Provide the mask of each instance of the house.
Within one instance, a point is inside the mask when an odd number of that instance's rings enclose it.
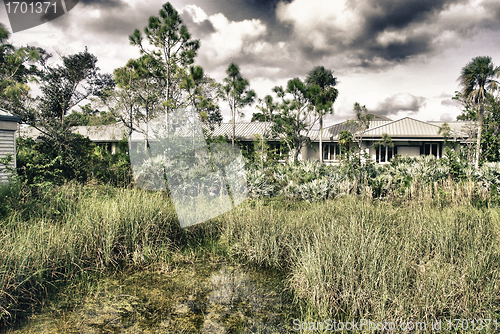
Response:
[[[395,156],[401,156],[416,157],[422,155],[433,155],[437,158],[443,157],[446,145],[455,150],[468,141],[471,135],[469,122],[448,122],[450,129],[448,135],[439,130],[445,122],[426,122],[407,117],[395,121],[388,119],[375,119],[370,121],[368,129],[361,130],[345,121],[323,129],[323,162],[332,163],[338,162],[342,149],[339,140],[340,133],[345,130],[350,131],[361,143],[361,149],[369,155],[372,160],[378,163],[385,163]],[[307,149],[305,153],[307,159],[314,159],[319,160],[319,130],[311,136],[314,149]],[[391,139],[393,144],[385,144],[381,142],[382,138],[386,133]]]
[[[109,152],[113,154],[117,152],[118,142],[124,138],[127,138],[127,130],[125,126],[119,123],[114,124],[97,126],[75,126],[72,131],[88,138],[99,146],[103,147]],[[27,127],[19,130],[19,136],[23,138],[32,138],[35,140],[40,140],[39,138],[42,134],[39,130],[33,127]],[[133,138],[137,141],[141,140],[135,132]]]
[[[9,154],[13,157],[13,161],[11,163],[11,167],[15,168],[16,164],[16,154],[15,135],[20,118],[11,114],[5,110],[0,109],[0,158],[6,158]],[[0,163],[0,182],[7,182],[9,175],[8,171],[6,170],[6,166]]]
[[[462,145],[469,141],[473,134],[470,122],[458,121],[447,122],[437,121],[430,121],[426,122],[407,117],[398,120],[394,120],[373,113],[367,130],[358,129],[352,122],[345,121],[324,128],[322,132],[323,154],[323,162],[328,163],[339,163],[343,147],[339,144],[340,134],[344,131],[350,131],[356,139],[360,141],[362,150],[368,154],[372,160],[378,163],[385,163],[396,156],[416,157],[422,155],[433,155],[437,158],[443,157],[446,146],[456,150]],[[264,131],[270,132],[271,123],[265,122],[242,122],[236,124],[236,139],[243,143],[243,147],[251,145],[256,138],[255,134],[263,135]],[[308,134],[313,146],[302,148],[299,160],[319,160],[319,130],[312,130]],[[232,135],[232,126],[228,122],[214,129],[211,135],[227,135],[229,139]],[[382,144],[381,139],[385,133],[392,138],[392,144]],[[445,122],[451,128],[448,134],[443,133],[440,129]],[[279,149],[279,142],[275,139],[270,139],[271,146]]]
[[[470,123],[461,121],[446,122],[451,129],[447,135],[440,131],[441,127],[445,122],[431,121],[426,122],[408,117],[397,120],[393,120],[373,113],[367,129],[363,130],[359,129],[349,121],[341,122],[324,128],[322,132],[323,152],[323,161],[328,164],[338,163],[343,149],[339,142],[340,134],[344,131],[350,131],[356,139],[360,141],[362,150],[370,156],[372,160],[378,163],[385,163],[395,156],[403,156],[414,157],[422,155],[433,155],[438,158],[443,157],[446,145],[451,148],[456,149],[468,141],[472,136]],[[119,123],[105,126],[76,126],[73,131],[87,137],[95,143],[108,149],[111,153],[115,153],[119,141],[127,137],[127,128]],[[270,135],[272,123],[268,122],[240,122],[235,124],[235,136],[243,150],[251,150],[258,136]],[[319,130],[311,130],[308,135],[312,143],[312,147],[303,147],[298,160],[319,160]],[[212,137],[223,136],[232,137],[233,130],[231,123],[223,123],[212,128],[206,125],[203,126],[208,135]],[[268,140],[270,146],[281,155],[283,162],[286,156],[281,149],[281,144],[277,138],[272,138]],[[139,143],[144,141],[144,136],[138,132],[133,132],[130,148],[135,149]],[[21,129],[21,136],[37,138],[41,132],[32,128]],[[392,138],[392,145],[382,144],[381,139],[386,134]]]

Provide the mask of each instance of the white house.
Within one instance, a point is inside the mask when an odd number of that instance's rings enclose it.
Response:
[[[11,114],[3,109],[0,109],[0,158],[6,158],[10,154],[12,155],[13,159],[11,166],[15,168],[16,164],[16,155],[15,134],[17,127],[20,118]],[[9,175],[4,165],[0,163],[0,182],[6,182]]]
[[[443,157],[445,141],[449,147],[456,149],[470,139],[470,123],[459,121],[447,122],[450,128],[449,134],[440,133],[440,129],[444,122],[432,121],[425,122],[408,117],[397,120],[392,120],[383,116],[373,114],[373,118],[369,123],[368,129],[362,131],[347,121],[341,122],[324,128],[322,133],[323,151],[323,162],[328,163],[338,163],[342,148],[339,144],[339,137],[342,131],[350,131],[357,139],[361,140],[361,147],[375,162],[385,163],[397,155],[402,156],[414,157],[422,155],[433,155],[438,158]],[[126,137],[127,129],[120,123],[106,126],[76,126],[73,131],[87,137],[97,144],[107,147],[110,152],[115,153],[118,141]],[[245,147],[250,148],[258,136],[270,135],[272,123],[268,122],[238,122],[235,129],[236,139]],[[312,148],[304,146],[298,160],[319,160],[319,130],[311,130],[308,135],[312,143]],[[216,137],[220,135],[231,138],[233,132],[231,123],[223,123],[212,128],[203,125],[209,136]],[[38,130],[31,128],[21,130],[21,136],[36,138],[40,134]],[[132,136],[132,150],[144,139],[142,133],[134,132]],[[393,145],[381,145],[380,141],[384,133],[391,137]],[[280,146],[279,142],[276,138],[269,140],[270,145],[279,150]]]

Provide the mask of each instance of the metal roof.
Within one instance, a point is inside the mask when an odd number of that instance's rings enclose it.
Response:
[[[270,134],[271,130],[272,122],[240,122],[235,124],[235,135],[236,139],[243,140],[256,140],[255,134],[263,135],[265,133]],[[219,125],[215,125],[212,131],[208,124],[203,124],[203,128],[213,137],[216,137],[220,135],[224,136],[228,135],[228,138],[232,138],[233,130],[232,123],[222,123]]]
[[[359,132],[359,129],[353,124],[349,124],[349,121],[345,121],[328,127],[323,128],[323,132],[322,136],[323,140],[338,140],[339,136],[342,131],[349,131],[354,134]],[[391,120],[373,120],[369,122],[369,129],[392,122]],[[313,140],[319,140],[319,130],[314,130],[310,132],[309,137]]]
[[[363,132],[364,138],[380,138],[382,134],[386,133],[393,138],[432,138],[439,139],[444,137],[438,133],[443,122],[424,122],[407,117],[396,121],[378,120],[369,122],[369,129]],[[74,127],[73,132],[78,133],[86,137],[95,142],[116,142],[120,140],[129,133],[127,129],[121,122],[116,124],[101,126],[80,126]],[[262,136],[265,133],[270,134],[272,122],[240,122],[235,124],[235,133],[238,140],[252,141],[256,139],[255,135],[258,134]],[[323,128],[323,141],[337,141],[341,132],[347,130],[355,134],[360,132],[355,125],[350,124],[346,121]],[[208,134],[215,137],[220,135],[232,138],[232,123],[221,123],[221,126],[214,125],[213,131],[208,124],[202,124],[203,128],[208,132]],[[468,138],[467,131],[459,130],[472,123],[462,122],[445,122],[450,124],[451,133],[450,136],[457,138]],[[36,138],[41,135],[40,131],[32,127],[20,129],[19,136],[26,137]],[[134,131],[132,134],[132,142],[140,141],[144,140],[144,134]],[[310,131],[308,135],[313,141],[319,141],[319,130],[315,129]],[[151,138],[155,137],[151,134]]]
[[[20,117],[16,116],[5,110],[0,108],[0,120],[3,121],[9,121],[18,122],[22,119]]]
[[[475,130],[476,127],[473,122],[469,121],[446,121],[448,122],[442,121],[428,121],[427,123],[435,125],[440,127],[445,123],[449,124],[450,129],[455,131],[467,133],[469,132],[471,128]]]
[[[124,138],[124,136],[127,136],[128,132],[127,128],[123,125],[119,123],[114,124],[99,126],[77,126],[72,129],[72,133],[77,133],[85,137],[88,137],[91,141],[96,142],[117,142]],[[36,128],[30,126],[25,128],[20,129],[18,133],[20,137],[29,137],[35,139],[43,134]],[[132,132],[132,141],[141,141],[144,137],[141,133],[137,132]]]
[[[438,137],[443,138],[443,135],[439,134],[440,126],[426,122],[417,120],[412,118],[407,117],[402,119],[384,124],[364,131],[363,136],[370,137],[380,137],[385,133],[393,138],[398,137],[405,137],[403,138],[414,137],[418,138],[427,137]],[[451,131],[451,135],[457,137],[467,137],[466,133],[457,131],[452,129]]]

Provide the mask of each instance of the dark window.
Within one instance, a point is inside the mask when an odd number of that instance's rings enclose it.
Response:
[[[323,160],[326,161],[338,161],[340,157],[341,152],[340,148],[338,144],[326,144],[322,147],[324,147],[323,152]]]
[[[395,148],[394,148],[389,145],[380,145],[376,151],[376,162],[380,163],[381,162],[388,162],[393,158],[396,153],[395,152]]]
[[[441,156],[441,147],[440,143],[425,143],[423,146],[423,155],[432,155],[437,158],[440,158]]]

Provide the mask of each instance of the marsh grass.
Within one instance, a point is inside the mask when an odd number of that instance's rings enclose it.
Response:
[[[61,282],[70,282],[89,272],[102,272],[109,269],[119,269],[124,263],[140,266],[169,256],[168,250],[172,249],[181,232],[170,199],[160,192],[151,192],[129,189],[114,189],[109,187],[83,186],[71,184],[46,192],[36,197],[29,194],[19,194],[21,204],[0,222],[0,292],[0,319],[4,321],[14,321],[16,317],[30,311],[40,303],[40,298],[47,294]],[[27,200],[22,196],[33,196]]]
[[[296,297],[309,304],[304,313],[337,319],[409,320],[430,321],[437,319],[462,318],[497,318],[500,310],[500,218],[498,209],[482,209],[469,205],[445,205],[441,202],[420,200],[419,205],[404,203],[397,204],[352,197],[343,197],[335,200],[316,203],[303,202],[297,207],[284,208],[279,205],[269,205],[264,201],[253,202],[232,212],[224,236],[232,246],[233,254],[245,260],[289,273],[289,284]]]
[[[122,270],[141,270],[158,264],[238,261],[277,271],[288,277],[284,286],[296,296],[296,306],[304,318],[331,317],[335,319],[410,320],[426,321],[455,318],[497,318],[500,312],[500,213],[492,189],[471,181],[455,182],[445,179],[427,183],[411,181],[388,192],[383,200],[375,199],[369,187],[359,194],[339,195],[333,199],[313,202],[278,197],[248,201],[231,211],[208,222],[181,229],[171,200],[165,193],[133,189],[119,189],[105,186],[68,184],[58,188],[32,193],[25,189],[0,188],[0,196],[6,196],[0,218],[0,322],[7,324],[29,315],[48,299],[57,297],[62,312],[76,304],[103,276]]]

